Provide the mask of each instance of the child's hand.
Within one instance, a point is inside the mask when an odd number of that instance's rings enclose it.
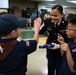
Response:
[[[58,38],[57,39],[59,43],[64,42],[64,38],[59,34],[58,33]]]
[[[34,29],[35,31],[39,31],[41,25],[41,21],[42,22],[40,18],[37,18],[34,22]]]
[[[70,49],[68,44],[64,42],[61,42],[61,50],[63,50],[65,52],[69,51]]]
[[[38,43],[39,39],[39,32],[41,23],[41,19],[39,18],[37,18],[34,22],[34,29],[35,33],[34,34],[34,38]]]

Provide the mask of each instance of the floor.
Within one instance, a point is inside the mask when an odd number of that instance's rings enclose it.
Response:
[[[46,54],[46,50],[45,49],[41,49],[37,48],[37,50],[33,53],[29,55],[28,60],[28,68],[27,75],[47,75],[47,67],[46,63],[47,65]],[[39,46],[41,43],[38,43]]]
[[[37,50],[29,55],[28,58],[28,63],[27,67],[28,71],[27,69],[27,75],[47,75],[47,64],[46,53],[46,49],[39,49],[38,46],[44,44],[46,40],[47,36],[46,38],[43,34],[43,36],[40,36],[39,41],[37,48]],[[34,31],[33,30],[29,30],[21,29],[21,34],[22,32],[21,37],[26,40],[27,39],[32,39],[33,37]],[[27,37],[26,38],[26,36],[27,36]]]

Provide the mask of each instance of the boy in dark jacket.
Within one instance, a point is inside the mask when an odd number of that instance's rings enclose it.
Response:
[[[34,28],[35,32],[34,36],[34,40],[30,40],[26,41],[20,40],[18,41],[17,39],[20,35],[20,29],[19,27],[23,24],[22,19],[20,20],[19,18],[19,20],[14,16],[10,14],[3,14],[5,15],[1,15],[0,18],[0,35],[2,35],[2,38],[0,40],[0,74],[3,75],[25,75],[25,74],[27,70],[27,60],[28,54],[29,54],[35,51],[36,49],[39,38],[39,34],[37,33],[39,33],[39,29],[41,24],[41,20],[42,19],[38,18],[34,21]],[[25,25],[26,20],[24,23]]]
[[[66,33],[68,37],[68,38],[72,39],[68,42],[68,44],[64,42],[64,38],[60,35],[58,35],[58,41],[60,42],[61,46],[61,51],[63,55],[64,56],[62,65],[60,70],[60,74],[58,75],[76,75],[76,18],[73,18],[69,20],[68,25],[66,32]]]

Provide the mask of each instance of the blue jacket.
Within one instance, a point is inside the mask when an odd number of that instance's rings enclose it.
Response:
[[[17,38],[12,38],[10,39],[0,39],[0,43],[3,50],[3,53],[0,52],[0,74],[5,75],[25,75],[25,74],[27,70],[27,58],[28,54],[29,54],[35,51],[37,46],[37,41],[35,40],[23,41],[23,40],[19,42],[15,39]],[[13,42],[14,41],[16,42]]]
[[[58,75],[76,75],[76,72],[74,73],[71,72],[68,65],[66,55],[64,54],[63,62],[60,70],[60,74]],[[76,42],[72,42],[74,41],[73,40],[69,41],[69,45],[71,49],[71,53],[74,61],[74,66],[73,67],[76,71]]]

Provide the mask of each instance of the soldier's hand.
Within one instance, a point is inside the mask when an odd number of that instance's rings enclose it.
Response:
[[[52,50],[59,49],[60,48],[60,44],[52,43],[51,44],[55,46],[50,48],[51,49],[54,49]]]

